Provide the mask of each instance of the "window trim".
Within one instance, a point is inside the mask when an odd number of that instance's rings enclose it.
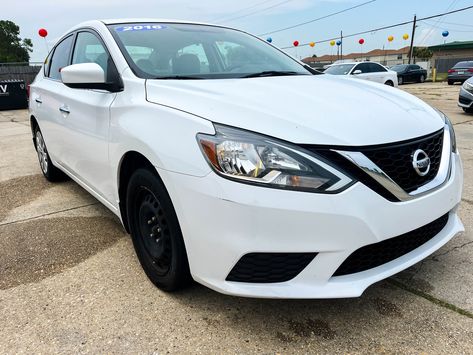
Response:
[[[77,38],[78,33],[83,32],[89,32],[96,36],[99,40],[103,46],[106,52],[109,56],[113,65],[117,71],[120,82],[122,82],[121,76],[116,65],[114,60],[105,42],[101,36],[94,28],[90,27],[81,27],[70,32],[63,36],[55,45],[48,56],[51,56],[51,60],[52,59],[56,50],[57,46],[59,46],[63,41],[71,36],[73,36],[72,44],[69,52],[67,64],[68,66],[71,65],[74,51],[76,46]],[[43,78],[62,83],[64,85],[61,80],[54,79],[49,76],[50,68],[50,62],[48,68],[48,75]]]
[[[56,78],[51,78],[50,75],[51,66],[57,47],[67,39],[72,37],[72,43],[70,48],[69,49],[67,64],[68,65],[70,65],[72,49],[75,42],[75,34],[74,32],[70,32],[64,36],[59,40],[51,51],[50,54],[51,57],[48,65],[47,76],[45,76],[45,79],[48,79],[54,81],[63,83],[62,82],[62,80],[54,79]]]

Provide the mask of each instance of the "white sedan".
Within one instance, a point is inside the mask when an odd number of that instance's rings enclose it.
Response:
[[[150,281],[169,292],[185,286],[192,279],[222,293],[255,297],[296,298],[358,297],[369,285],[403,270],[427,257],[464,229],[456,211],[461,200],[463,174],[452,125],[446,116],[412,95],[380,85],[315,73],[267,42],[242,31],[220,26],[148,19],[130,20],[90,21],[72,28],[56,44],[30,89],[30,120],[40,166],[45,178],[53,182],[67,174],[120,218],[125,229],[131,234],[136,253]]]
[[[396,87],[398,86],[398,82],[397,73],[388,69],[379,63],[371,62],[353,62],[347,63],[334,64],[326,69],[324,73],[334,75],[347,75],[351,77],[366,80],[383,84]]]

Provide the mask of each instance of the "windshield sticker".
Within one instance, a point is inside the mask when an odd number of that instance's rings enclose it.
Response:
[[[159,30],[164,29],[167,27],[163,25],[158,25],[144,24],[142,25],[124,26],[115,28],[115,31],[119,32],[136,31],[140,31]]]

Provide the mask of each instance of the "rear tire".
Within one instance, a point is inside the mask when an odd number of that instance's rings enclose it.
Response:
[[[136,254],[146,274],[153,284],[164,291],[175,291],[188,285],[191,279],[185,246],[178,220],[170,198],[163,183],[157,174],[150,170],[141,168],[135,171],[131,177],[128,186],[126,204],[128,221]]]
[[[449,80],[448,81],[448,85],[452,85],[455,83],[453,81]]]
[[[50,157],[43,137],[41,131],[37,125],[34,131],[34,136],[35,146],[41,170],[46,179],[51,182],[63,181],[67,179],[67,176],[53,164]]]

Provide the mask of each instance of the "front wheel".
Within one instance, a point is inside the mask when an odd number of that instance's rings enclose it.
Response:
[[[398,85],[402,85],[403,83],[403,77],[399,76],[401,77],[398,77]]]
[[[129,224],[135,250],[142,267],[150,280],[159,288],[165,291],[175,291],[187,285],[191,279],[189,269],[186,251],[178,220],[170,198],[163,183],[156,173],[147,169],[139,169],[133,173],[128,185],[126,205]]]
[[[394,83],[390,80],[389,80],[385,82],[385,86],[386,85],[393,87],[394,85]]]
[[[424,83],[425,82],[425,78],[424,75],[421,75],[419,79],[420,84],[421,83]]]

